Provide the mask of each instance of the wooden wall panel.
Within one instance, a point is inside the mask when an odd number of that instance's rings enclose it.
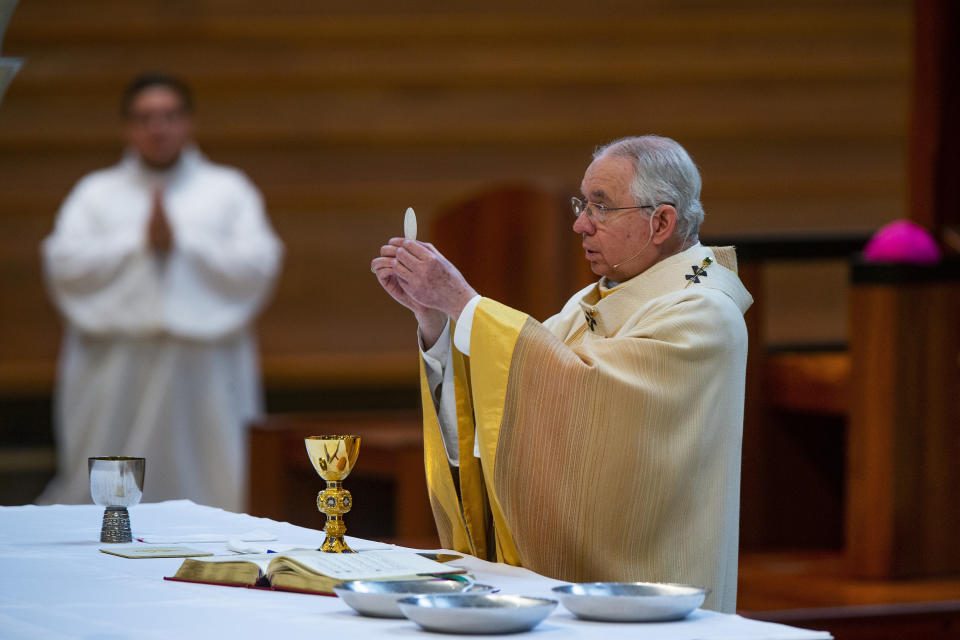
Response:
[[[58,321],[43,292],[36,249],[69,187],[87,171],[112,163],[120,155],[116,99],[130,76],[146,68],[161,68],[186,76],[197,90],[199,144],[213,159],[244,168],[264,192],[274,224],[288,246],[287,265],[272,304],[259,324],[267,376],[277,384],[408,384],[415,373],[412,320],[378,291],[367,263],[385,239],[400,232],[403,209],[413,204],[426,230],[437,212],[489,185],[523,182],[566,185],[575,193],[593,147],[621,135],[655,131],[685,143],[704,172],[707,233],[874,228],[905,213],[904,157],[909,75],[910,4],[907,0],[678,2],[554,2],[546,13],[535,3],[452,1],[438,9],[426,1],[399,7],[381,0],[333,7],[325,3],[206,0],[90,0],[81,4],[34,0],[19,4],[4,40],[4,54],[28,59],[0,108],[0,390],[48,386],[58,344]],[[767,314],[786,336],[803,336],[804,318],[768,307]]]

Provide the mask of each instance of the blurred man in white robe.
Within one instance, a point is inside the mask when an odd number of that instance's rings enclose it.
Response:
[[[121,102],[129,148],[119,164],[84,177],[73,189],[60,209],[53,232],[42,244],[42,259],[51,296],[66,323],[55,396],[55,420],[59,470],[37,502],[41,504],[90,502],[87,462],[89,456],[139,456],[146,457],[145,502],[182,498],[235,511],[244,509],[247,481],[247,426],[261,412],[262,398],[258,359],[251,324],[264,305],[281,264],[282,247],[265,214],[261,194],[241,171],[210,163],[192,143],[192,98],[188,87],[176,78],[151,73],[133,80]]]

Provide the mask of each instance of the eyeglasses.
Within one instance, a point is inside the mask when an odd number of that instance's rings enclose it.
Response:
[[[601,204],[588,202],[576,197],[571,197],[571,205],[574,216],[578,218],[582,213],[586,213],[591,220],[597,223],[603,223],[606,221],[608,212],[638,209],[655,209],[663,205],[676,206],[671,203],[662,203],[646,205],[636,205],[625,207],[607,207]]]

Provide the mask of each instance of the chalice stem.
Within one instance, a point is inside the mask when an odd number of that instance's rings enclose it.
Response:
[[[104,513],[102,525],[100,542],[109,543],[126,543],[132,541],[132,536],[128,511],[125,506],[107,506]]]
[[[322,552],[339,553],[355,553],[344,540],[346,529],[343,514],[349,511],[352,505],[351,494],[342,487],[342,482],[336,481],[327,481],[327,488],[318,494],[318,507],[327,517],[325,528],[326,537],[320,548]]]

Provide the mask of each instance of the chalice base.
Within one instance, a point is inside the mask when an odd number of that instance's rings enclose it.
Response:
[[[100,541],[106,543],[128,543],[132,541],[132,537],[129,516],[127,508],[123,506],[107,506],[105,510],[103,518]]]
[[[342,537],[335,537],[327,536],[319,549],[320,551],[328,553],[357,553],[349,547]]]

